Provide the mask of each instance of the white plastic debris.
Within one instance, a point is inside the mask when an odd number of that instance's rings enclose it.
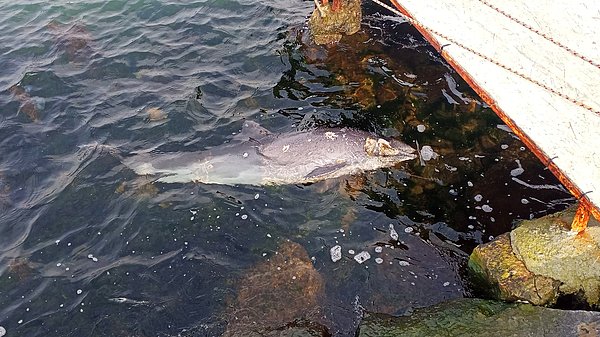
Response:
[[[474,196],[474,200],[477,202],[478,202],[482,201],[483,197],[481,194],[478,194]]]
[[[493,208],[490,206],[486,204],[481,207],[484,212],[492,212]]]
[[[336,245],[330,249],[330,256],[333,263],[334,261],[334,263],[338,261],[342,258],[342,249],[340,245]]]
[[[371,258],[370,254],[369,253],[365,251],[361,251],[361,252],[355,255],[354,258],[359,264],[361,264]]]

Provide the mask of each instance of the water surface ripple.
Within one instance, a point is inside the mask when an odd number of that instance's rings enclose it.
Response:
[[[466,255],[473,246],[511,228],[511,220],[544,214],[572,202],[568,194],[486,107],[412,29],[367,4],[363,31],[336,46],[316,47],[307,42],[304,24],[313,7],[312,1],[108,1],[4,1],[0,7],[0,322],[10,336],[214,336],[264,328],[285,317],[313,319],[337,336],[352,336],[363,309],[396,314],[470,293],[462,275]],[[257,121],[276,133],[324,125],[342,125],[380,132],[416,146],[430,145],[441,157],[422,163],[417,161],[388,170],[304,186],[255,187],[152,183],[151,177],[140,177],[121,164],[120,157],[137,151],[182,152],[210,149],[232,138],[246,119]],[[256,303],[257,299],[270,300],[262,289],[271,290],[274,297],[287,298],[281,277],[307,278],[302,310],[288,303]],[[333,263],[330,248],[341,245],[343,260]],[[361,265],[353,257],[364,250],[373,256]],[[246,312],[254,312],[265,324],[255,323]],[[292,269],[291,274],[277,274],[289,262]],[[276,308],[262,315],[260,307]],[[258,286],[252,280],[274,282]]]

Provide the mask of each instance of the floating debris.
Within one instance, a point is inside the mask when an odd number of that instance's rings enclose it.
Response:
[[[417,131],[421,133],[425,131],[426,129],[425,125],[420,124],[418,125],[417,126]]]
[[[342,258],[342,249],[340,245],[336,245],[330,249],[330,253],[331,259],[334,263],[338,261]]]
[[[372,256],[368,253],[369,252],[363,251],[354,256],[354,259],[360,264],[370,259],[371,257]]]
[[[383,249],[384,248],[380,246],[376,246],[378,247],[374,247],[376,248],[374,249],[376,253],[381,253]]]
[[[5,336],[7,331],[6,330],[4,327],[0,326],[0,337],[1,337]]]
[[[383,263],[383,259],[378,257],[379,258],[375,258],[375,262],[378,264],[382,264]]]

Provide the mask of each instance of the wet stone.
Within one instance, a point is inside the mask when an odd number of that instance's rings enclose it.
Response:
[[[278,253],[273,255],[270,259],[257,265],[244,276],[238,283],[236,300],[230,308],[228,315],[228,326],[223,336],[278,336],[280,331],[290,331],[289,336],[316,336],[325,335],[326,329],[307,329],[312,333],[298,334],[292,333],[297,329],[303,331],[302,325],[297,322],[316,322],[319,316],[319,301],[324,295],[324,283],[319,273],[315,270],[307,253],[302,246],[294,242],[286,241],[279,246]],[[309,326],[320,326],[319,322],[309,324]],[[314,335],[315,331],[324,333]]]
[[[368,314],[361,323],[357,337],[393,337],[477,336],[496,335],[517,337],[526,336],[598,336],[600,332],[600,313],[587,311],[571,311],[552,309],[519,303],[508,303],[477,299],[469,299],[465,298],[415,310],[410,316],[396,317],[380,314]]]
[[[558,283],[551,279],[531,273],[513,252],[508,234],[499,235],[494,241],[476,247],[469,259],[469,270],[477,288],[493,298],[509,301],[523,300],[535,304],[552,303],[556,301],[555,293],[558,288]]]
[[[600,254],[600,226],[597,221],[591,220],[586,231],[578,235],[570,230],[570,225],[575,213],[574,207],[564,211],[537,219],[522,221],[518,227],[511,232],[497,237],[494,241],[478,246],[470,257],[469,268],[474,280],[496,298],[513,301],[522,300],[541,305],[552,305],[564,295],[572,296],[592,306],[598,306],[600,302],[600,270],[597,265]]]
[[[575,215],[576,205],[562,212],[537,219],[524,221],[516,229],[511,232],[511,241],[514,252],[532,273],[560,281],[559,295],[576,295],[594,307],[600,305],[600,268],[597,267],[600,254],[600,223],[594,219],[590,219],[587,229],[578,235],[570,231],[570,225]]]
[[[322,6],[314,10],[309,20],[309,27],[313,42],[319,45],[335,43],[339,41],[343,35],[351,35],[359,31],[362,18],[361,4],[359,0],[341,0],[343,4],[341,8],[335,11],[331,10],[330,6]]]

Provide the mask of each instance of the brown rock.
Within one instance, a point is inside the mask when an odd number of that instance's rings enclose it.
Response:
[[[291,241],[285,241],[279,248],[276,254],[266,261],[259,264],[239,281],[236,300],[230,311],[227,329],[223,336],[262,336],[279,329],[297,325],[298,320],[305,319],[312,320],[319,316],[319,300],[323,295],[324,284],[320,274],[315,270],[307,253],[301,245]]]
[[[357,32],[360,28],[362,16],[362,12],[360,4],[360,0],[344,0],[344,4],[340,10],[332,11],[329,6],[323,6],[314,10],[309,20],[309,27],[312,39],[315,43],[321,45],[335,43],[341,39],[343,35],[351,35]]]

